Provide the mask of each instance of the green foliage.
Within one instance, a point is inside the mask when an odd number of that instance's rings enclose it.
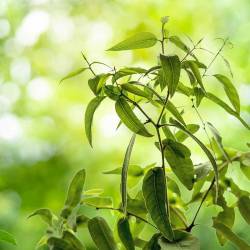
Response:
[[[12,244],[12,245],[16,245],[16,241],[13,235],[12,235],[6,231],[4,230],[0,230],[0,241]]]
[[[78,239],[77,231],[78,227],[88,225],[88,229],[92,239],[98,249],[108,250],[124,248],[132,250],[136,247],[146,250],[169,249],[197,250],[201,248],[198,238],[191,233],[204,203],[208,202],[221,207],[221,211],[213,217],[213,224],[220,244],[224,245],[228,240],[240,249],[249,249],[249,244],[232,232],[235,220],[235,207],[237,207],[244,220],[249,224],[250,205],[249,192],[238,187],[232,178],[227,176],[228,169],[238,162],[241,170],[249,179],[250,153],[236,150],[230,150],[223,145],[222,136],[213,124],[203,119],[199,109],[205,99],[210,100],[238,119],[249,130],[249,126],[240,115],[240,100],[236,89],[229,78],[221,74],[213,75],[224,88],[226,94],[233,108],[219,98],[217,93],[211,93],[207,91],[206,81],[210,67],[220,54],[223,48],[218,51],[207,66],[199,60],[196,49],[202,42],[202,38],[192,48],[176,36],[169,36],[165,26],[169,20],[166,16],[162,20],[162,33],[160,39],[148,32],[136,34],[112,47],[109,51],[129,50],[152,47],[158,42],[161,46],[161,52],[158,56],[158,64],[146,69],[138,67],[126,67],[119,69],[102,63],[110,69],[109,73],[96,73],[87,59],[83,56],[93,77],[89,79],[88,84],[95,97],[88,104],[85,115],[85,131],[89,142],[92,147],[92,126],[94,113],[104,98],[109,99],[114,106],[117,114],[121,121],[118,126],[125,125],[132,135],[122,164],[113,170],[103,171],[105,175],[120,175],[120,196],[119,205],[113,206],[118,202],[111,197],[101,196],[103,190],[97,189],[83,190],[85,179],[85,170],[80,170],[74,177],[69,187],[65,204],[61,213],[58,217],[46,208],[35,211],[30,217],[38,214],[48,225],[48,230],[40,245],[46,245],[53,249],[85,249],[85,245]],[[161,158],[160,165],[152,164],[142,167],[131,163],[131,157],[136,135],[145,140],[150,139],[158,148]],[[86,206],[102,210],[110,210],[117,215],[116,226],[119,238],[113,235],[113,230],[103,217],[99,216],[92,218],[84,214]],[[184,104],[187,100],[193,110],[197,113],[202,126],[193,122],[187,125],[185,116],[186,106],[178,107],[175,102],[175,95],[182,99]],[[195,163],[192,157],[193,152],[187,139],[192,138],[209,160],[203,163]],[[171,55],[171,51],[165,52],[165,42],[170,42],[177,48],[178,54]],[[188,202],[182,200],[181,184],[185,187],[191,198]],[[227,192],[236,197],[237,201],[232,205],[227,203],[225,196]],[[63,80],[67,79],[83,72],[87,68],[83,68],[66,76]],[[146,239],[142,233],[145,227],[150,227],[150,236]],[[207,139],[206,143],[200,138],[201,126]],[[199,203],[196,209],[190,211],[190,203]],[[193,214],[192,221],[186,218],[186,211]],[[211,130],[212,138],[208,132],[207,128]],[[145,152],[145,158],[150,152]],[[205,183],[209,183],[207,190]]]

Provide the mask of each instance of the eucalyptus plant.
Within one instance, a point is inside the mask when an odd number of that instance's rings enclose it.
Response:
[[[223,48],[229,43],[228,39],[224,40],[222,45],[218,52],[214,53],[202,47],[202,39],[195,43],[190,39],[189,45],[184,42],[177,36],[172,36],[166,28],[168,17],[162,17],[161,22],[161,38],[156,37],[153,33],[145,32],[136,34],[110,48],[109,51],[118,51],[148,48],[160,44],[161,53],[156,58],[157,64],[148,69],[137,67],[116,68],[97,61],[91,62],[83,55],[87,66],[67,75],[62,81],[80,74],[87,70],[94,76],[88,80],[89,87],[95,96],[87,106],[85,116],[85,129],[89,144],[93,146],[92,135],[92,126],[95,111],[102,102],[107,99],[114,104],[116,112],[120,119],[119,127],[125,125],[131,133],[131,138],[126,150],[124,160],[120,167],[113,170],[105,171],[104,174],[111,174],[120,175],[120,206],[114,207],[111,198],[103,197],[99,189],[89,190],[84,190],[85,170],[80,170],[74,177],[69,187],[65,204],[59,216],[54,215],[49,209],[39,209],[30,216],[40,215],[48,225],[47,233],[38,244],[38,248],[42,247],[52,250],[80,250],[85,249],[84,244],[78,239],[77,230],[79,226],[87,226],[94,243],[98,249],[105,250],[126,249],[130,250],[137,249],[175,249],[196,250],[200,249],[199,239],[191,233],[196,224],[198,216],[205,202],[209,205],[215,205],[221,208],[219,213],[215,213],[212,219],[219,243],[223,245],[229,240],[240,250],[250,250],[250,245],[232,231],[235,219],[235,208],[239,210],[246,223],[250,224],[250,205],[249,192],[238,187],[234,180],[227,175],[228,169],[234,167],[236,171],[242,171],[249,180],[250,176],[250,152],[242,152],[238,150],[224,147],[221,135],[212,123],[204,120],[199,110],[200,105],[206,99],[214,103],[228,113],[236,118],[249,130],[250,126],[240,116],[240,99],[236,89],[232,83],[232,72],[229,63],[222,54]],[[148,163],[145,168],[129,163],[137,136],[148,138],[153,137],[155,142],[152,146],[158,150],[161,162],[160,166]],[[116,230],[102,217],[88,218],[85,214],[80,212],[85,205],[98,209],[105,209],[112,210],[117,217]],[[199,124],[187,123],[184,119],[185,107],[177,107],[173,97],[177,95],[184,101],[188,100],[200,120]],[[186,138],[191,138],[201,149],[208,160],[203,163],[194,163],[191,157],[191,150]],[[207,90],[206,81],[210,77],[223,87],[228,100],[224,102],[216,93],[212,93]],[[211,74],[209,69],[216,59],[222,59],[226,64],[229,70],[229,77],[219,73]],[[212,60],[207,66],[200,60],[198,55],[200,50],[207,51]],[[226,191],[231,193],[238,200],[233,204],[229,204],[225,198]],[[191,193],[189,202],[183,201],[181,190],[186,189]],[[95,64],[102,64],[108,68],[104,73],[95,72]],[[206,142],[196,136],[196,132],[201,128],[207,140]],[[186,218],[186,212],[190,205],[194,208],[191,220]],[[150,238],[146,238],[143,232],[144,227],[150,227],[152,234]],[[172,55],[167,44],[174,46],[178,54]],[[130,189],[136,186],[138,191],[135,196],[131,196]],[[235,167],[237,161],[240,167]]]

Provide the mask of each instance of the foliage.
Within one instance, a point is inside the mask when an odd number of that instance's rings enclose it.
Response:
[[[178,249],[195,250],[200,249],[199,240],[192,234],[192,230],[196,224],[196,220],[204,202],[221,207],[221,212],[213,217],[213,226],[216,231],[219,242],[223,246],[228,239],[240,249],[250,249],[249,244],[232,232],[235,208],[239,208],[242,217],[249,223],[249,213],[250,201],[248,192],[239,188],[232,179],[227,177],[227,170],[233,166],[232,162],[240,162],[243,173],[249,178],[249,169],[250,153],[231,150],[223,146],[222,139],[218,131],[211,122],[205,122],[198,110],[204,99],[210,100],[235,117],[249,130],[249,125],[240,117],[240,102],[237,91],[228,77],[221,74],[211,75],[223,86],[230,103],[228,104],[217,96],[207,90],[206,79],[210,66],[217,58],[226,42],[224,42],[218,53],[211,59],[211,63],[207,66],[199,60],[196,51],[197,46],[201,44],[202,40],[198,41],[191,49],[178,36],[169,36],[165,27],[169,18],[165,17],[162,21],[162,36],[158,40],[154,34],[147,32],[137,34],[112,47],[109,51],[117,51],[148,48],[159,42],[162,50],[157,64],[148,69],[129,67],[118,69],[105,64],[110,71],[106,73],[96,73],[92,66],[97,62],[91,63],[83,56],[93,76],[87,83],[95,96],[88,105],[85,116],[85,125],[87,137],[92,147],[92,127],[94,112],[104,99],[109,99],[114,102],[115,110],[121,121],[119,125],[124,124],[133,134],[126,151],[124,161],[121,168],[105,172],[105,174],[121,174],[121,203],[119,207],[113,207],[109,198],[100,196],[98,192],[88,191],[82,192],[85,179],[85,170],[80,170],[75,176],[70,185],[66,201],[61,213],[57,216],[47,209],[39,209],[30,216],[39,215],[49,226],[46,234],[39,243],[38,247],[47,247],[52,250],[60,249],[77,250],[86,249],[77,237],[77,228],[86,224],[93,241],[98,249],[117,249],[122,246],[126,249]],[[161,157],[161,166],[150,165],[144,169],[139,166],[129,164],[136,135],[154,138]],[[208,138],[209,145],[204,144],[195,134],[199,128],[199,124],[186,124],[184,117],[185,110],[181,111],[175,106],[174,99],[175,95],[180,95],[183,99],[188,98],[193,102],[193,109],[198,113],[203,125],[204,131]],[[109,209],[118,213],[117,228],[119,239],[114,235],[110,225],[105,219],[99,216],[90,219],[78,212],[81,206],[90,206],[99,209]],[[208,158],[208,162],[197,164],[193,163],[189,146],[183,143],[189,137],[194,140]],[[192,220],[188,224],[185,212],[188,206],[195,202],[200,202]],[[131,197],[128,181],[130,176],[139,177],[135,184],[140,187],[135,197]],[[164,52],[166,43],[172,43],[181,51],[185,53],[183,57]],[[183,203],[179,188],[182,184],[193,194],[189,202]],[[235,204],[228,204],[224,196],[227,190],[238,199]],[[142,234],[143,227],[152,227],[151,239],[145,239]],[[84,72],[87,68],[82,68],[67,75],[63,80]],[[159,110],[158,114],[149,114],[149,105]],[[140,230],[135,230],[135,222],[143,224]],[[168,177],[169,173],[174,174],[180,183]],[[212,137],[208,134],[207,128],[211,129]],[[210,183],[209,188],[205,188],[206,182]],[[189,80],[189,84],[182,82],[187,81],[185,75]]]

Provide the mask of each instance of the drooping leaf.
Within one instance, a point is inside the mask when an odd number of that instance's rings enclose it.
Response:
[[[122,218],[118,221],[117,226],[119,237],[124,246],[127,250],[135,250],[135,247],[133,237],[131,233],[130,228],[129,222],[127,218]]]
[[[127,92],[134,94],[138,96],[144,97],[148,99],[150,99],[150,97],[147,92],[144,91],[137,87],[132,85],[133,84],[127,83],[123,84],[122,83],[121,88],[124,90],[129,91]]]
[[[177,133],[176,131],[175,137],[177,140],[177,141],[181,142],[185,141],[188,137],[188,135],[181,130],[180,129]],[[199,125],[195,124],[188,124],[186,127],[186,128],[189,132],[193,134],[197,132],[199,129]]]
[[[183,61],[182,66],[184,65],[184,67],[190,68],[196,79],[201,88],[205,91],[205,89],[203,84],[202,79],[199,68],[201,65],[197,63],[197,61],[188,60],[184,62]]]
[[[37,215],[41,217],[44,222],[51,226],[52,226],[52,222],[53,216],[52,212],[48,209],[44,208],[40,209],[39,209],[34,212],[30,215],[27,217],[30,218]]]
[[[85,176],[86,174],[84,168],[76,173],[71,182],[68,190],[67,197],[66,199],[64,208],[61,213],[61,216],[65,218],[68,218],[69,214],[70,214],[72,209],[80,203],[84,184],[85,180]]]
[[[177,36],[170,36],[169,39],[169,41],[176,45],[176,46],[185,52],[189,52],[190,50],[188,46]]]
[[[169,240],[173,240],[173,233],[172,228],[169,221],[169,211],[167,211],[166,202],[166,183],[163,171],[163,169],[158,167],[150,169],[144,177],[142,189],[145,202],[148,211],[153,221],[161,233]]]
[[[200,147],[207,156],[212,165],[214,170],[215,180],[216,192],[216,196],[215,200],[217,200],[218,194],[218,182],[219,176],[217,164],[212,154],[211,153],[203,143],[195,136],[191,133],[181,124],[177,121],[172,119],[170,121],[173,125],[174,126],[180,129],[191,137]]]
[[[204,90],[202,88],[196,87],[194,89],[194,94],[196,98],[196,105],[198,108],[200,104],[205,95]]]
[[[160,57],[163,73],[163,77],[165,82],[162,89],[163,89],[167,86],[168,86],[168,90],[170,94],[171,98],[173,96],[175,92],[179,81],[180,75],[181,64],[178,56],[177,55],[171,56],[166,56],[161,54]]]
[[[60,83],[67,79],[69,79],[78,75],[82,73],[89,68],[81,68],[77,70],[72,72],[71,72],[60,80]]]
[[[63,234],[62,240],[63,239],[69,243],[73,248],[73,249],[78,250],[84,250],[85,248],[82,244],[80,240],[72,233],[69,231],[64,231]]]
[[[171,101],[168,101],[166,105],[166,109],[179,121],[185,126],[186,125],[184,120],[182,116],[178,110]]]
[[[239,113],[240,111],[240,101],[239,96],[236,89],[233,84],[228,77],[225,76],[220,74],[215,74],[214,76],[218,81],[222,83],[225,91],[230,101],[234,107],[236,112]]]
[[[116,111],[118,115],[121,120],[129,129],[135,133],[143,136],[150,137],[152,136],[146,129],[145,127],[136,116],[133,112],[131,108],[124,98],[121,98],[117,100],[115,105]]]
[[[207,98],[221,107],[225,110],[230,114],[237,118],[247,129],[250,129],[250,127],[240,116],[240,115],[224,102],[216,96],[214,94],[210,93],[207,92],[206,94],[206,98]]]
[[[120,89],[116,86],[111,85],[107,85],[104,87],[104,91],[107,96],[111,99],[115,101],[117,101],[120,97],[121,93]]]
[[[217,144],[217,145],[222,153],[224,157],[227,161],[230,161],[230,159],[222,143],[222,138],[219,132],[212,124],[213,123],[207,122],[208,126],[210,130],[214,136],[215,140]]]
[[[248,196],[241,196],[238,201],[238,207],[240,212],[242,216],[249,225],[250,223],[250,200]]]
[[[111,74],[99,74],[101,75],[96,75],[95,77],[88,80],[88,84],[93,93],[97,96],[101,92],[102,88],[105,84],[108,78]]]
[[[194,167],[192,161],[190,157],[191,153],[188,148],[184,145],[178,142],[169,139],[164,142],[164,153],[165,157],[171,168],[180,181],[184,184],[187,189],[191,190],[193,186],[194,180]]]
[[[98,208],[99,207],[112,207],[113,203],[112,198],[110,197],[91,197],[87,198],[83,198],[82,202],[81,203],[91,206],[93,206]]]
[[[163,250],[200,250],[200,244],[198,238],[197,238],[194,236],[190,235],[183,238],[184,239],[179,240],[176,242],[169,242],[165,239],[163,237],[159,238],[158,243],[160,245],[160,249]]]
[[[213,221],[213,227],[218,231],[226,238],[232,242],[233,244],[237,246],[239,250],[248,250],[250,249],[250,245],[249,245],[235,234],[230,230],[231,229],[219,221],[215,219]]]
[[[148,48],[153,46],[156,44],[157,40],[156,36],[153,34],[149,32],[142,32],[137,34],[136,34],[117,44],[109,49],[107,50],[112,51],[133,50],[134,49]]]
[[[105,97],[98,96],[91,100],[86,109],[85,116],[85,132],[88,139],[90,145],[92,146],[92,126],[94,115],[95,112],[97,108],[104,99]]]
[[[116,244],[111,230],[106,221],[101,217],[95,217],[88,221],[88,228],[91,236],[97,248],[101,250],[116,250],[118,249]]]
[[[123,211],[126,216],[127,210],[127,181],[128,169],[131,155],[134,143],[135,142],[136,134],[133,134],[133,135],[126,150],[126,151],[123,163],[121,177],[121,191],[122,201]]]
[[[16,241],[13,235],[4,230],[1,229],[0,232],[0,242],[3,241],[1,242],[6,242],[12,244],[12,245],[16,245]]]

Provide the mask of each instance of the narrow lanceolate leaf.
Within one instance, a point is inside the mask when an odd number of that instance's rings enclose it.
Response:
[[[234,107],[236,112],[239,113],[240,111],[240,101],[238,93],[232,82],[231,83],[230,79],[223,75],[219,74],[215,74],[216,79],[223,84],[224,89],[231,103]]]
[[[101,97],[96,97],[90,101],[90,102],[87,107],[85,114],[85,132],[89,142],[92,147],[92,126],[94,114],[97,108],[103,100],[106,97],[103,97],[99,96]]]
[[[166,105],[166,109],[180,122],[185,126],[186,125],[184,120],[182,116],[178,110],[171,101],[168,101]]]
[[[207,92],[206,94],[206,98],[207,98],[221,107],[225,110],[230,114],[237,118],[247,129],[250,129],[250,126],[241,118],[239,114],[235,111],[223,101],[217,97],[217,96]]]
[[[129,223],[128,218],[121,218],[118,222],[117,226],[119,237],[124,246],[127,250],[135,250],[135,247],[133,238],[130,230],[130,226]]]
[[[47,243],[50,248],[50,249],[55,250],[75,250],[75,249],[70,243],[63,239],[56,237],[50,237],[47,242]]]
[[[175,134],[175,139],[176,137],[177,141],[181,142],[185,141],[188,137],[188,135],[181,130],[180,130]],[[189,132],[193,134],[197,132],[199,129],[199,125],[195,124],[188,124],[186,127],[186,128]]]
[[[104,74],[96,75],[95,77],[88,80],[88,84],[93,93],[97,96],[101,91],[107,80],[111,74],[107,73],[109,74]]]
[[[215,178],[216,194],[215,200],[217,200],[218,196],[218,180],[219,176],[218,171],[218,167],[216,162],[212,154],[211,153],[203,143],[195,136],[182,125],[178,121],[171,119],[171,123],[174,124],[172,125],[180,129],[193,139],[200,147],[207,156],[213,167],[214,171]]]
[[[112,207],[113,203],[113,201],[111,197],[90,197],[88,198],[84,198],[81,203],[84,204],[95,207]]]
[[[83,169],[79,171],[78,171],[71,182],[69,187],[67,197],[65,202],[65,206],[61,214],[62,217],[67,218],[71,212],[71,210],[79,204],[81,200],[81,197],[85,180],[85,176],[86,174],[84,169]]]
[[[143,250],[161,250],[161,248],[158,244],[158,241],[161,236],[161,234],[157,233],[156,235],[155,233],[143,248]]]
[[[118,249],[116,244],[111,230],[106,221],[101,217],[95,217],[88,221],[88,228],[91,236],[97,248],[101,250],[116,250]]]
[[[196,63],[198,62],[190,60],[189,60],[187,61],[186,61],[182,64],[186,65],[183,67],[187,67],[190,68],[196,79],[201,88],[205,91],[203,84],[202,79],[199,68],[199,66],[202,66]]]
[[[176,45],[176,46],[186,52],[189,52],[190,49],[188,47],[178,36],[170,36],[169,39],[169,41]]]
[[[85,250],[85,248],[82,244],[81,242],[74,234],[69,231],[65,231],[63,232],[63,236],[62,238],[70,244],[73,248],[73,249],[78,250]]]
[[[225,159],[228,161],[230,161],[230,159],[227,153],[224,148],[223,144],[222,143],[222,138],[220,134],[216,128],[211,124],[213,123],[207,122],[209,128],[214,136],[216,143],[218,146]]]
[[[81,68],[75,71],[71,72],[67,75],[61,79],[60,83],[65,80],[68,79],[69,79],[78,75],[82,73],[87,69],[89,68]]]
[[[38,216],[40,216],[44,222],[51,226],[52,226],[52,222],[53,216],[52,212],[48,209],[45,208],[39,209],[34,212],[30,215],[27,217],[30,218],[37,215]]]
[[[0,230],[0,242],[3,241],[1,242],[6,242],[12,244],[12,245],[16,245],[16,241],[13,235],[12,235],[6,231],[4,230]]]
[[[122,84],[121,87],[124,90],[128,91],[130,93],[134,94],[138,96],[144,97],[148,99],[150,99],[150,97],[148,93],[135,86],[133,86],[133,85],[129,83],[124,83],[126,84]]]
[[[226,238],[232,242],[233,244],[237,246],[239,250],[248,250],[250,249],[250,245],[249,245],[235,234],[231,231],[231,229],[219,221],[215,219],[213,221],[213,227],[218,231]]]
[[[153,46],[156,44],[157,40],[156,36],[153,34],[149,32],[142,32],[137,34],[136,34],[117,44],[109,49],[107,50],[112,51],[133,50],[134,49],[148,48]]]
[[[191,154],[190,150],[184,145],[178,142],[169,139],[164,142],[164,155],[172,170],[178,178],[185,186],[187,189],[191,190],[193,186],[194,180],[194,167],[191,158],[190,159]]]
[[[123,163],[121,177],[121,189],[122,203],[123,211],[126,217],[127,211],[127,183],[128,169],[131,155],[132,151],[136,136],[136,134],[134,134],[131,139],[127,148],[126,151]]]
[[[147,131],[145,127],[136,116],[133,112],[131,108],[125,99],[121,98],[116,101],[115,108],[118,115],[122,122],[132,131],[137,134],[147,137],[151,137],[152,135]]]
[[[180,75],[181,64],[178,56],[177,55],[171,56],[165,56],[161,54],[160,57],[163,73],[163,78],[165,82],[166,80],[166,84],[168,87],[169,92],[171,97],[173,96],[175,92],[179,81]]]
[[[205,95],[205,94],[202,88],[195,87],[194,90],[194,94],[196,98],[196,105],[198,108],[200,104]]]
[[[165,250],[200,250],[200,244],[198,238],[194,237],[196,236],[189,235],[182,239],[177,241],[178,242],[169,242],[164,239],[165,238],[160,238],[158,242],[160,249]]]
[[[243,196],[239,198],[238,203],[238,207],[240,212],[242,216],[249,225],[250,223],[250,200],[248,196]]]
[[[153,221],[159,230],[168,240],[172,241],[174,236],[173,235],[172,227],[171,227],[169,219],[169,215],[167,210],[166,201],[166,183],[163,171],[163,169],[159,167],[154,168],[149,170],[144,178],[143,183],[142,189],[145,202],[148,211]]]

